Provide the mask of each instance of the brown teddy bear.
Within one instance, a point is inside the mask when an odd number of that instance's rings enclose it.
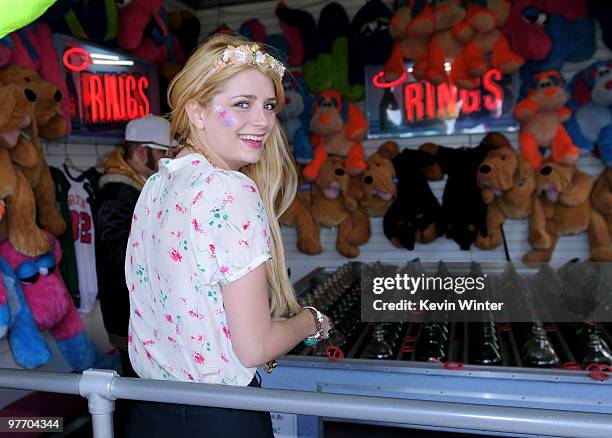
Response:
[[[359,200],[360,205],[370,217],[375,217],[384,216],[387,211],[393,202],[397,195],[397,178],[392,160],[399,152],[399,146],[394,141],[387,141],[380,145],[377,151],[369,156],[366,162],[367,168],[365,172],[357,180],[351,183],[355,183],[353,191]]]
[[[593,189],[591,195],[591,201],[594,209],[596,209],[605,219],[607,223],[609,235],[612,239],[612,168],[606,168],[594,183]]]
[[[544,159],[539,148],[550,148],[552,161],[567,165],[572,165],[576,163],[580,154],[580,149],[575,146],[563,124],[571,115],[571,111],[565,107],[568,97],[563,80],[559,72],[551,70],[539,73],[534,76],[535,87],[528,91],[528,96],[517,104],[514,111],[515,118],[522,124],[519,136],[521,156],[529,162],[535,170],[541,166]]]
[[[32,125],[31,143],[34,147],[34,154],[28,146],[27,153],[23,153],[25,145],[19,144],[16,153],[12,154],[14,163],[17,169],[21,171],[28,181],[34,192],[36,200],[36,207],[38,214],[38,220],[41,226],[55,236],[61,236],[67,227],[66,223],[56,208],[55,189],[54,183],[45,157],[43,148],[37,137],[39,120],[54,134],[59,133],[59,127],[64,126],[64,117],[60,110],[61,118],[57,113],[47,110],[54,105],[59,107],[59,103],[52,94],[48,94],[49,84],[41,80],[38,74],[29,69],[17,66],[12,66],[0,71],[0,82],[6,84],[12,84],[23,87],[23,89],[38,90],[47,100],[52,99],[55,103],[51,104],[37,95],[35,102],[35,116]],[[29,156],[28,166],[20,159],[22,155]],[[35,156],[34,165],[30,165],[32,156]],[[38,111],[39,105],[42,110]]]
[[[516,219],[530,218],[529,242],[533,247],[542,249],[547,248],[551,245],[551,240],[545,230],[545,221],[541,204],[535,192],[536,186],[535,172],[527,161],[520,159],[518,153],[504,135],[497,133],[491,133],[486,136],[487,142],[495,148],[487,154],[485,159],[478,168],[477,177],[477,184],[481,188],[483,201],[487,204],[487,234],[485,238],[480,232],[477,236],[475,243],[477,247],[486,250],[497,248],[502,242],[502,236],[500,228],[507,218]]]
[[[357,257],[360,252],[358,246],[368,241],[371,235],[371,231],[369,219],[364,209],[359,207],[354,195],[350,191],[351,183],[349,174],[345,171],[345,160],[341,157],[330,155],[321,167],[319,175],[312,186],[312,197],[311,210],[317,222],[324,227],[338,227],[336,243],[336,248],[339,253],[350,258]]]
[[[298,250],[306,254],[313,255],[321,253],[322,249],[320,241],[320,225],[315,219],[310,209],[311,197],[311,184],[300,180],[296,194],[294,199],[287,210],[281,216],[279,220],[280,224],[296,227],[297,235],[297,246]]]
[[[310,128],[313,134],[311,141],[314,146],[314,158],[303,170],[303,174],[306,180],[311,182],[317,179],[320,170],[329,154],[335,154],[346,158],[346,170],[352,175],[362,174],[366,167],[364,150],[361,142],[367,135],[368,125],[364,114],[337,91],[333,90],[326,90],[318,95],[313,108],[313,114],[310,124]]]
[[[612,247],[607,224],[601,213],[592,207],[590,197],[593,181],[592,177],[578,170],[573,166],[565,166],[551,162],[547,162],[538,170],[537,177],[536,190],[540,197],[546,222],[546,230],[552,239],[551,246],[545,249],[534,249],[525,254],[523,258],[523,262],[546,262],[550,260],[559,237],[565,235],[571,235],[588,231],[591,256],[592,261],[612,261]]]
[[[35,108],[36,94],[30,89],[15,85],[0,85],[0,102],[3,109],[0,113],[0,201],[2,213],[0,216],[0,241],[8,238],[13,246],[22,253],[29,256],[38,256],[50,250],[49,241],[44,233],[36,224],[36,213],[35,198],[30,184],[20,168],[13,163],[17,161],[25,166],[35,164],[37,157],[35,149],[30,140],[30,134],[25,132],[33,123]]]

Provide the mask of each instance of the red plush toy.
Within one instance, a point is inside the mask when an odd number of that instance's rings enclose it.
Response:
[[[366,136],[368,126],[364,114],[337,91],[333,90],[326,90],[316,98],[309,129],[314,133],[310,141],[314,146],[314,159],[303,169],[303,174],[306,180],[311,181],[316,180],[323,164],[327,159],[329,153],[347,158],[345,165],[348,172],[353,175],[361,174],[366,168],[364,151],[361,142]]]
[[[565,107],[568,97],[563,80],[558,71],[545,71],[534,76],[535,88],[529,90],[528,96],[516,105],[514,113],[515,117],[521,124],[521,129],[519,137],[522,158],[527,160],[535,170],[539,168],[544,159],[538,148],[550,148],[552,152],[552,160],[557,163],[569,165],[575,164],[579,157],[580,149],[576,147],[562,124],[571,116],[571,111]]]

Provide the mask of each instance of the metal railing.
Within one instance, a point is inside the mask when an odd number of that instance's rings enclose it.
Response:
[[[88,409],[91,414],[94,438],[113,438],[113,422],[114,400],[124,399],[288,413],[384,423],[408,424],[416,427],[425,426],[493,432],[547,436],[602,438],[612,436],[612,414],[591,413],[445,402],[401,399],[393,398],[308,392],[300,391],[161,381],[119,377],[115,371],[89,369],[81,375],[61,373],[7,369],[0,369],[0,387],[4,388],[73,394],[78,394],[88,399]]]

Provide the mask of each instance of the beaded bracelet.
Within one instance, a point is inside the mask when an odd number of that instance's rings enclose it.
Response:
[[[324,321],[323,315],[319,310],[311,306],[306,306],[301,309],[304,310],[309,310],[313,316],[316,326],[316,330],[315,334],[307,337],[303,341],[306,345],[311,346],[317,344],[323,337],[323,319]]]

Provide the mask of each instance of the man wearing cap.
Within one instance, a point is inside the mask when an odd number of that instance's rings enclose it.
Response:
[[[109,336],[109,342],[120,351],[123,371],[123,376],[138,377],[131,367],[128,353],[129,293],[125,280],[124,267],[126,248],[130,230],[133,212],[141,190],[146,180],[157,171],[158,160],[165,156],[170,144],[170,126],[168,121],[160,116],[148,115],[148,116],[130,121],[126,127],[124,144],[111,152],[105,164],[105,174],[99,179],[98,214],[96,223],[98,240],[96,256],[98,276],[100,280],[100,299],[103,321]]]

